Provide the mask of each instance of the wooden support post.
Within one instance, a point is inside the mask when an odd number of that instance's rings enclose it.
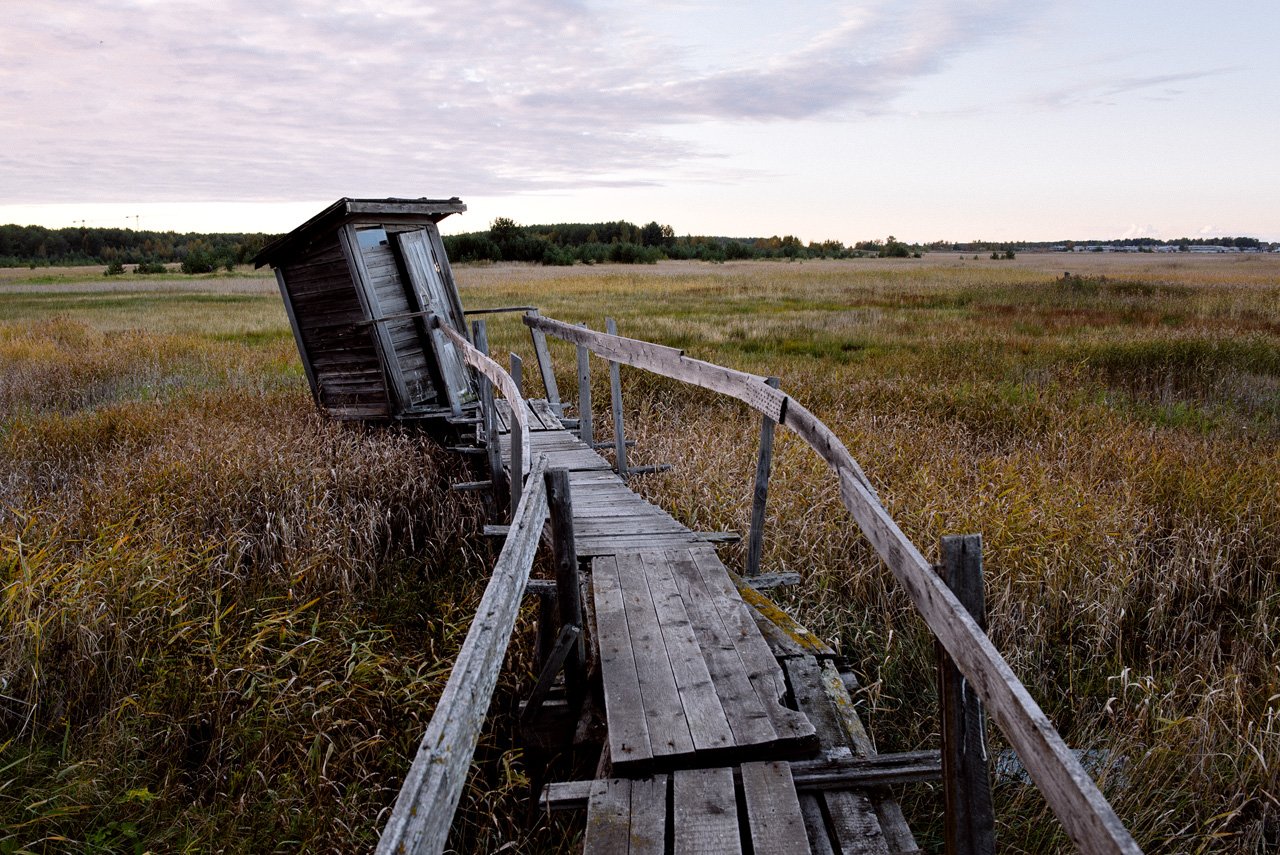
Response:
[[[493,382],[480,372],[481,414],[487,460],[490,469],[493,492],[494,506],[491,510],[493,519],[498,519],[503,483],[503,475],[497,426],[498,422],[495,405]],[[486,324],[484,320],[473,321],[473,336],[477,349],[487,355],[489,350]]]
[[[762,420],[758,460],[754,485],[752,514],[745,574],[748,578],[760,573],[769,479],[771,474],[775,421],[767,415],[763,415]],[[778,389],[780,384],[779,377],[767,377],[765,383],[773,389]]]
[[[941,645],[935,641],[938,658],[938,678],[941,713],[943,780],[945,809],[944,828],[947,855],[988,855],[995,852],[994,816],[985,739],[985,714],[980,700]],[[985,608],[982,572],[981,534],[942,537],[942,563],[938,569],[943,580],[981,628],[985,631]]]
[[[619,475],[625,478],[627,474],[627,461],[626,444],[623,426],[622,402],[620,380],[620,367],[617,362],[610,360],[609,366],[611,393],[611,403],[616,461],[616,469]],[[617,335],[617,329],[616,322],[611,318],[606,318],[606,330],[609,335]]]
[[[578,562],[574,541],[573,513],[568,469],[551,469],[545,475],[561,627],[583,627],[581,590],[579,581]],[[579,636],[565,663],[566,690],[570,703],[577,705],[584,695],[584,673],[585,653],[583,639]]]
[[[582,441],[590,446],[594,441],[594,432],[592,423],[591,406],[590,365],[589,363],[590,352],[584,345],[577,345],[577,352],[579,427],[579,435]]]
[[[556,628],[558,620],[557,595],[556,590],[553,586],[550,590],[540,591],[537,596],[539,601],[535,665],[540,670],[546,665],[556,640]]]
[[[513,418],[513,429],[509,432],[510,456],[509,474],[510,486],[510,516],[514,517],[520,501],[524,481],[523,468],[525,452],[523,438],[523,431],[515,427]]]
[[[545,334],[541,329],[531,326],[530,330],[535,356],[547,396],[547,400],[552,412],[558,417],[563,415],[563,408]],[[526,312],[526,316],[539,316],[536,308]]]
[[[524,394],[522,379],[522,359],[513,351],[510,355],[510,374],[519,393],[523,398]]]

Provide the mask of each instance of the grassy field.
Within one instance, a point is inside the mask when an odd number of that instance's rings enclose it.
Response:
[[[329,424],[314,414],[273,281],[248,275],[182,282],[123,283],[73,271],[0,279],[0,626],[0,850],[184,851],[356,850],[370,847],[463,634],[492,556],[474,537],[481,510],[443,488],[461,466],[419,436]],[[536,303],[545,314],[602,328],[607,313],[625,333],[686,348],[692,356],[771,375],[844,438],[904,531],[931,557],[943,533],[984,534],[991,636],[1072,745],[1101,753],[1102,788],[1147,851],[1268,852],[1280,844],[1280,258],[1045,255],[1000,262],[934,255],[918,260],[552,268],[476,267],[456,271],[467,307]],[[860,675],[859,708],[883,751],[936,746],[931,642],[907,600],[854,529],[817,457],[785,430],[779,436],[766,541],[766,569],[798,571],[805,578],[786,603],[809,626],[838,644]],[[672,462],[674,471],[638,482],[640,490],[696,529],[746,528],[758,419],[735,403],[624,369],[626,417],[638,462]],[[566,830],[529,822],[520,806],[526,781],[508,711],[528,682],[528,621],[523,621],[455,838],[457,850],[559,851],[572,841]],[[1056,852],[1068,847],[1034,787],[1000,775],[996,795],[1001,851]],[[923,844],[936,850],[940,793],[915,787],[903,799]],[[523,327],[511,318],[490,321],[496,348],[530,353]],[[570,388],[571,351],[555,351],[562,388]],[[597,362],[596,401],[607,401],[605,371]]]

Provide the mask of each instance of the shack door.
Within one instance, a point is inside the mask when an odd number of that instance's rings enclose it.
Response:
[[[407,274],[423,309],[438,317],[441,323],[449,323],[449,303],[442,277],[426,232],[422,229],[396,234]],[[476,400],[476,394],[472,386],[470,375],[454,345],[440,330],[429,327],[430,337],[450,406],[457,410],[461,405]]]

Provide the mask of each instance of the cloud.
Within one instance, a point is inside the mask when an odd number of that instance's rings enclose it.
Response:
[[[845,118],[887,111],[898,95],[998,29],[1013,26],[1035,7],[1001,0],[976,3],[883,3],[818,22],[817,35],[707,68],[693,67],[691,49],[662,38],[638,13],[576,0],[500,0],[482,6],[393,0],[304,0],[265,5],[253,0],[83,0],[76,4],[38,4],[7,21],[0,104],[0,184],[9,203],[76,201],[266,200],[343,195],[498,194],[574,186],[617,187],[649,183],[678,174],[706,177],[714,171],[716,152],[680,139],[669,130],[687,123]],[[670,3],[661,12],[682,14]]]
[[[1185,72],[1143,76],[1128,76],[1115,79],[1099,78],[1037,95],[1030,100],[1036,105],[1048,108],[1063,108],[1086,104],[1114,104],[1117,97],[1129,95],[1140,95],[1150,100],[1170,100],[1182,94],[1184,90],[1173,88],[1170,84],[1191,82],[1220,76],[1240,71],[1240,67],[1221,67]]]

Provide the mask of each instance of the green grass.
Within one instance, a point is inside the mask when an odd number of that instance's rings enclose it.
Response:
[[[480,592],[492,555],[474,537],[480,509],[444,486],[470,476],[444,451],[411,434],[328,423],[314,413],[274,285],[213,281],[194,288],[136,290],[71,282],[0,293],[0,625],[0,851],[368,850],[413,753]],[[943,533],[983,533],[992,638],[1073,746],[1114,751],[1127,765],[1102,788],[1147,851],[1265,852],[1280,844],[1280,451],[1280,263],[1273,259],[1081,259],[1052,256],[997,263],[943,260],[544,269],[497,265],[456,271],[467,307],[538,303],[544,314],[601,328],[608,313],[625,333],[686,348],[692,356],[783,379],[781,384],[842,436],[905,532],[930,556]],[[786,604],[813,629],[838,644],[860,675],[859,710],[883,751],[936,746],[931,638],[844,510],[826,468],[795,435],[779,432],[766,539],[766,569],[799,571],[805,579]],[[635,483],[694,529],[747,529],[758,417],[736,403],[624,368],[626,417],[636,463],[674,463],[674,470]],[[520,626],[452,842],[461,851],[571,849],[575,830],[531,821],[523,809],[527,778],[509,714],[530,680],[529,616]],[[1034,787],[1002,778],[996,792],[1001,851],[1056,852],[1070,848]],[[934,789],[903,793],[914,829],[933,846],[941,807]],[[515,317],[489,316],[494,350],[529,353],[527,332]],[[553,354],[566,393],[574,375],[572,349],[560,344]],[[595,401],[608,401],[606,371],[594,363]]]

